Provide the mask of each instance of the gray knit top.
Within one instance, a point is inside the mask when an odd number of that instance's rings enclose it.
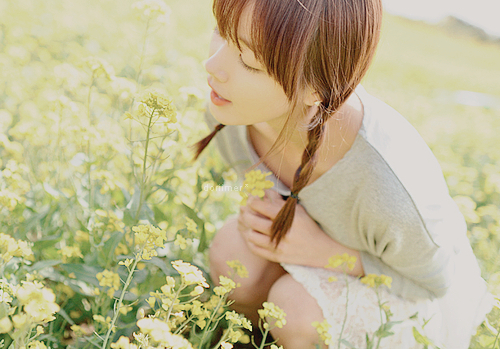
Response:
[[[385,274],[392,277],[392,292],[406,299],[415,300],[424,298],[431,299],[444,296],[453,286],[457,278],[467,278],[476,285],[480,284],[476,296],[480,298],[485,291],[484,282],[466,234],[466,225],[463,217],[450,195],[438,162],[418,132],[399,113],[358,86],[356,93],[365,107],[362,125],[352,146],[344,157],[319,178],[299,191],[299,202],[324,231],[340,244],[360,251],[362,263],[365,273]],[[239,180],[243,180],[245,171],[259,159],[250,142],[246,125],[224,127],[216,136],[214,140],[223,158],[238,174]],[[291,191],[272,174],[275,187],[281,194],[287,195]],[[217,122],[207,111],[205,118],[210,129],[214,128]],[[262,163],[258,168],[270,172]]]

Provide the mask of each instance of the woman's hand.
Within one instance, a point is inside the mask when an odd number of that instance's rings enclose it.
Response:
[[[248,199],[247,206],[241,206],[238,221],[238,229],[250,250],[256,255],[273,262],[294,264],[317,267],[325,267],[330,256],[346,252],[357,257],[356,268],[349,274],[358,275],[363,273],[358,251],[342,246],[326,234],[308,214],[300,204],[296,205],[295,215],[291,228],[277,246],[271,240],[271,228],[272,222],[285,203],[281,196],[276,191],[267,189],[264,199],[252,196]]]

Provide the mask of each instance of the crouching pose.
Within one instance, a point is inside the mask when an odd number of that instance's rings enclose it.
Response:
[[[337,349],[340,336],[355,348],[366,348],[366,342],[387,318],[379,306],[379,300],[392,311],[391,321],[402,321],[390,329],[395,334],[382,339],[378,348],[403,349],[424,347],[414,339],[413,326],[441,348],[466,349],[475,330],[493,305],[467,237],[465,221],[450,196],[437,160],[413,127],[396,111],[364,90],[360,83],[373,57],[379,37],[382,12],[380,0],[215,0],[213,7],[217,23],[212,39],[206,67],[211,93],[205,120],[213,132],[198,144],[198,154],[214,138],[222,156],[241,177],[246,170],[256,167],[270,173],[276,187],[267,190],[264,198],[253,197],[217,232],[210,249],[211,275],[216,280],[229,272],[226,261],[238,259],[248,268],[250,278],[236,280],[243,285],[233,292],[234,308],[256,323],[258,310],[264,301],[273,302],[286,312],[287,326],[272,329],[272,334],[285,349],[314,349],[316,344]],[[329,257],[346,253],[357,258],[349,268],[326,269]],[[392,277],[392,287],[371,288],[358,278],[370,274]],[[321,342],[312,322],[329,322],[330,345]]]

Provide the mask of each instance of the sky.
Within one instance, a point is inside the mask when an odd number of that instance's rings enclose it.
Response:
[[[486,31],[488,34],[500,37],[500,0],[382,0],[386,11],[390,13],[414,19],[425,20],[431,22],[438,22],[447,16],[451,15],[456,17],[480,28]]]

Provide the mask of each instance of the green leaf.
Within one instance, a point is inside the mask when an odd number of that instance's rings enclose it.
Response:
[[[47,268],[55,266],[61,263],[61,260],[42,260],[44,261],[39,261],[35,263],[29,268],[30,272],[42,270]]]
[[[151,264],[159,268],[166,276],[170,276],[175,274],[172,268],[169,268],[163,259],[157,257],[153,257],[149,260],[142,260],[142,262],[146,263]]]
[[[99,261],[101,265],[108,265],[108,262],[112,260],[114,256],[114,252],[119,243],[122,241],[124,234],[121,232],[115,232],[113,233],[112,233],[109,239],[104,243],[102,248],[99,249]]]
[[[348,347],[349,348],[354,349],[358,349],[351,344],[351,343],[344,339],[341,339],[340,342],[341,343]]]
[[[60,267],[68,273],[74,273],[76,279],[91,284],[95,286],[99,286],[99,283],[96,277],[96,275],[104,270],[103,268],[93,266],[78,264],[61,264]]]

